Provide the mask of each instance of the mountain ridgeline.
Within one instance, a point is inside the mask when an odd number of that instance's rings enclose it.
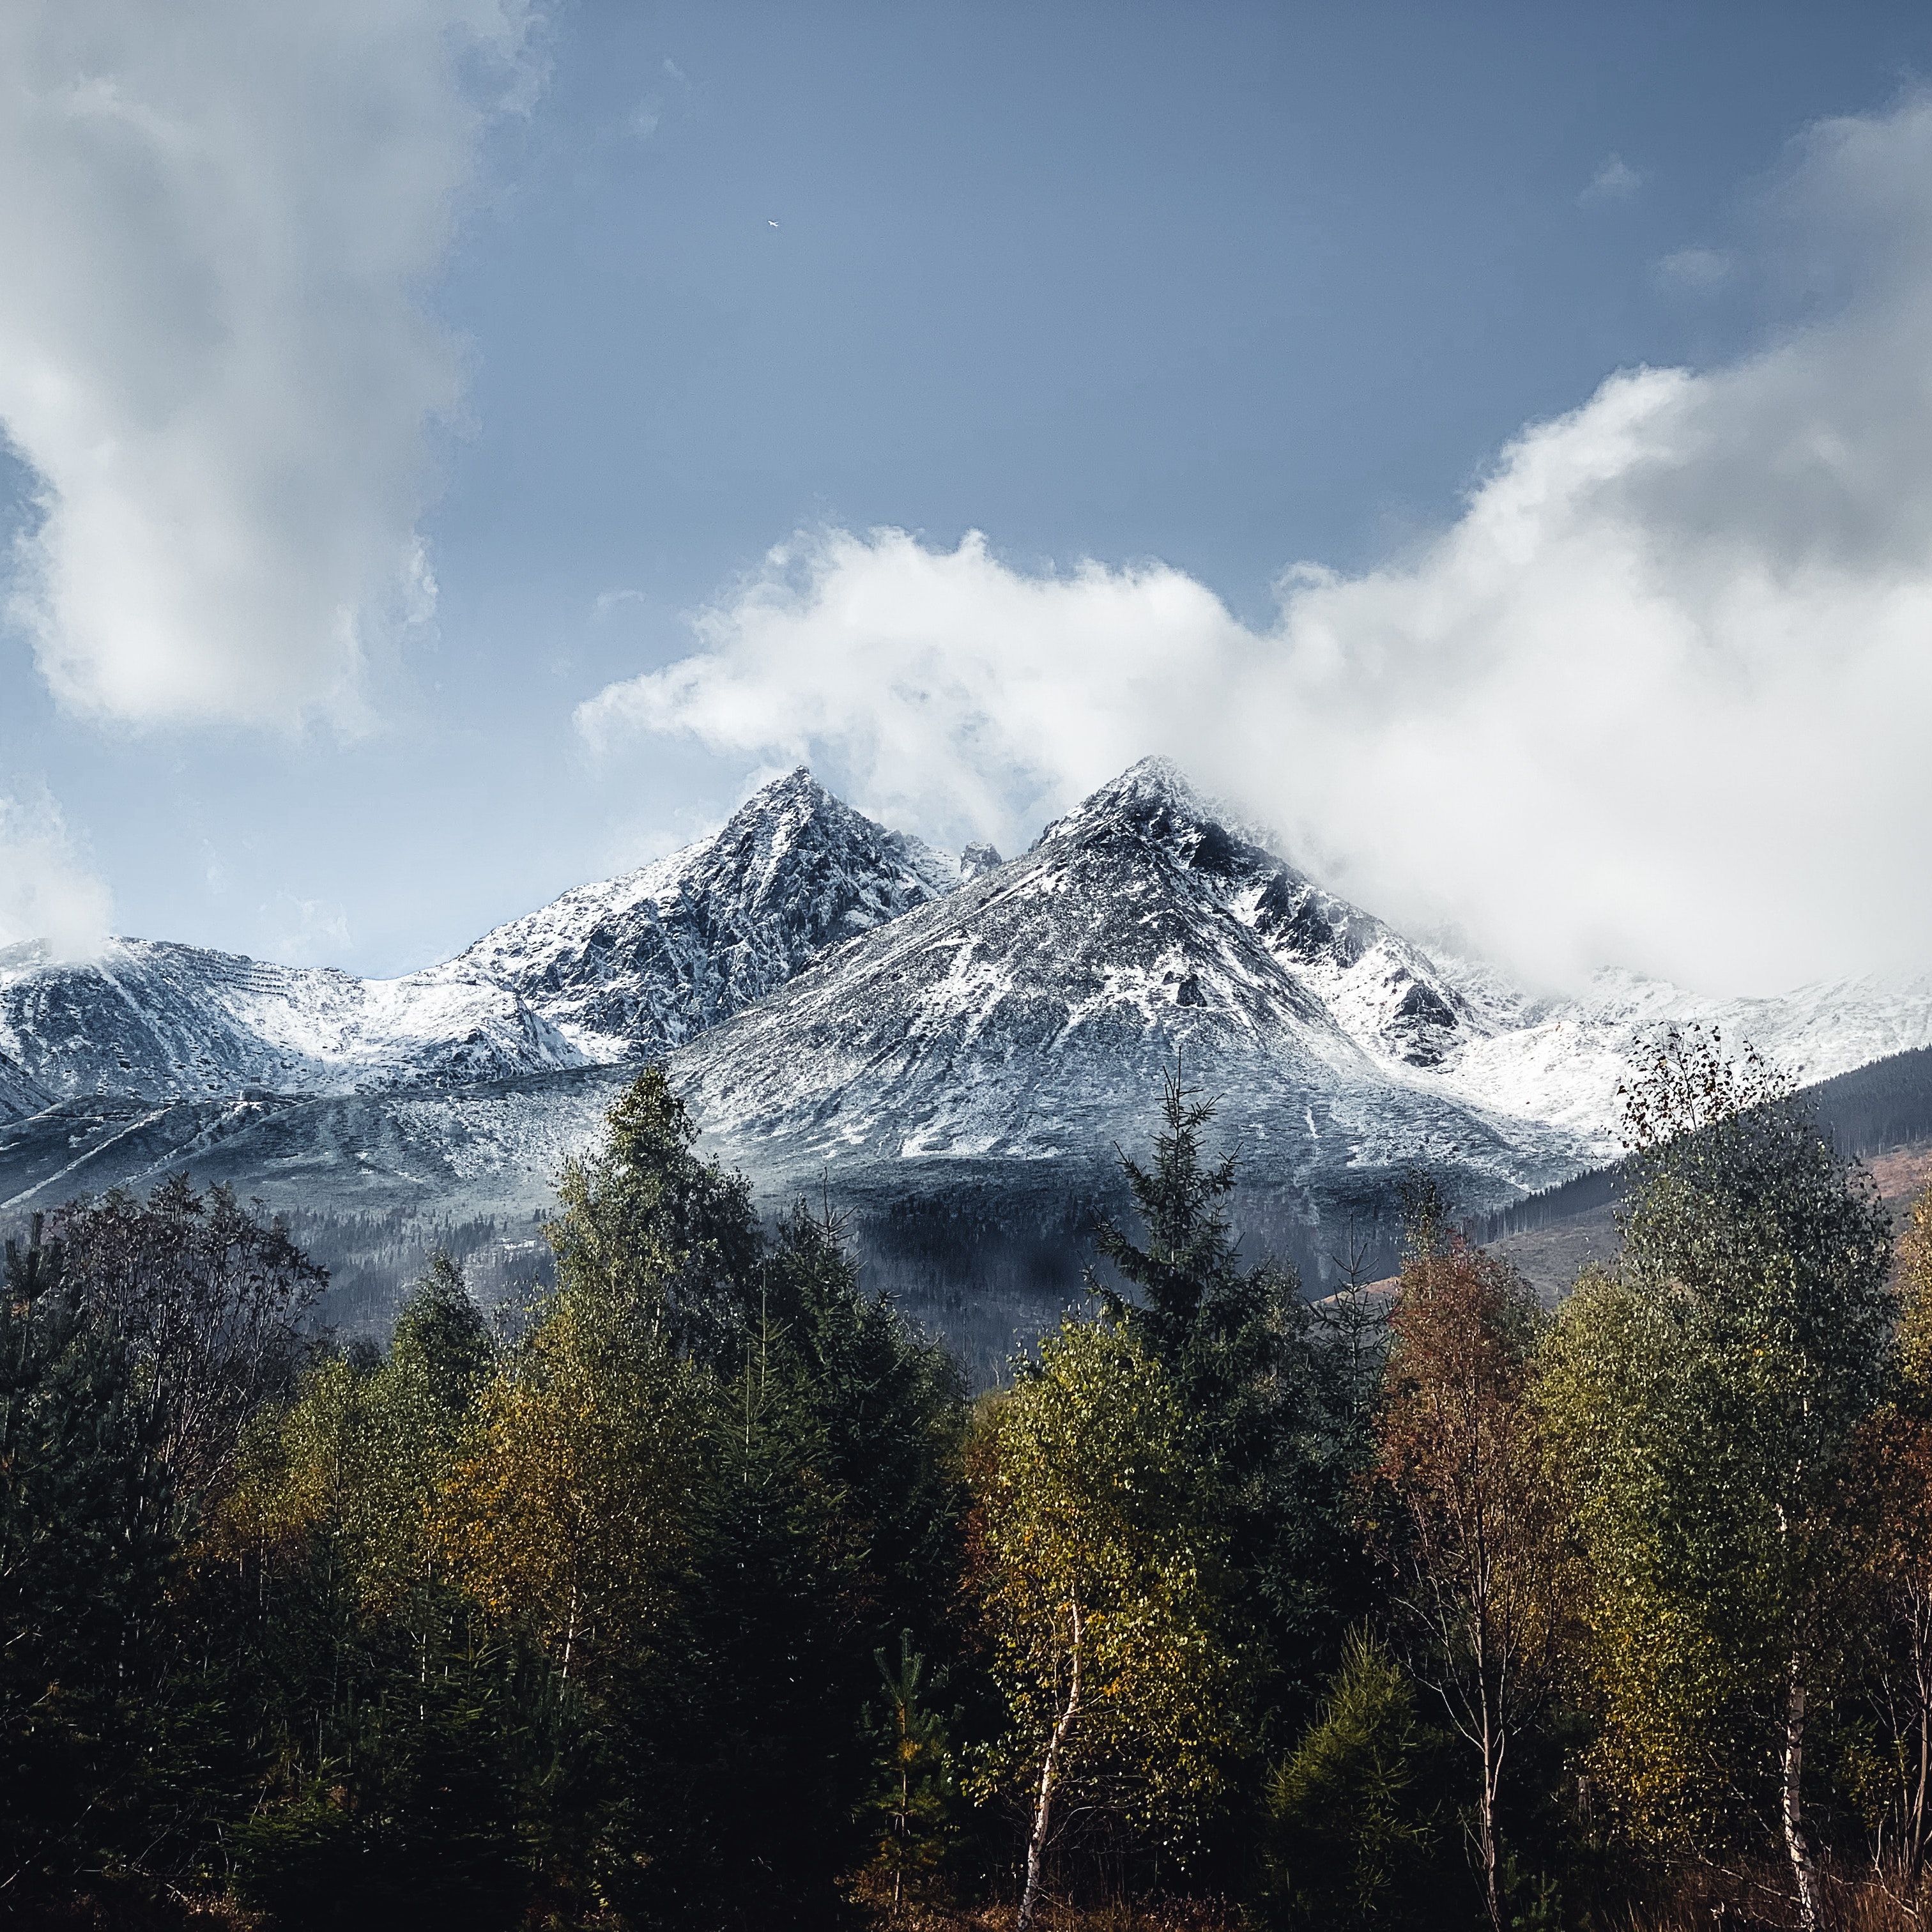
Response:
[[[1168,1069],[1218,1099],[1215,1133],[1240,1165],[1234,1216],[1247,1243],[1292,1259],[1312,1285],[1392,1252],[1394,1182],[1418,1162],[1435,1168],[1465,1213],[1496,1214],[1610,1158],[1616,1085],[1631,1045],[1660,1022],[1712,1022],[1817,1080],[1932,1046],[1932,978],[1812,986],[1778,1000],[1717,1002],[1627,973],[1606,973],[1581,997],[1539,998],[1452,951],[1424,946],[1304,875],[1163,760],[1148,759],[1093,794],[1011,861],[981,844],[954,857],[866,818],[797,770],[757,792],[716,832],[642,870],[573,890],[435,967],[386,982],[261,962],[161,941],[114,939],[92,961],[62,963],[34,944],[0,950],[0,1200],[14,1215],[184,1168],[300,1214],[354,1266],[353,1325],[382,1324],[385,1256],[404,1280],[438,1229],[491,1228],[514,1277],[564,1160],[592,1143],[614,1099],[642,1064],[662,1059],[712,1152],[743,1171],[770,1210],[802,1194],[850,1214],[874,1278],[986,1363],[1074,1294],[1094,1216],[1120,1205],[1117,1148],[1144,1142]],[[1889,1106],[1904,1120],[1925,1078],[1914,1062]]]

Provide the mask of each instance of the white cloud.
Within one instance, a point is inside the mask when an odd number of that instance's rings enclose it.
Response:
[[[1814,974],[1932,960],[1932,101],[1918,96],[1886,114],[1822,124],[1798,148],[1778,201],[1784,250],[1839,255],[1851,295],[1828,320],[1724,368],[1620,371],[1573,413],[1524,430],[1444,532],[1412,559],[1348,579],[1304,566],[1283,578],[1277,622],[1250,630],[1200,584],[1159,565],[1034,577],[1006,568],[977,537],[938,552],[898,531],[831,534],[773,553],[763,572],[699,618],[694,655],[605,689],[578,712],[586,737],[611,746],[636,733],[681,733],[746,760],[818,758],[867,806],[928,834],[1023,842],[1045,814],[1147,752],[1160,750],[1270,814],[1311,861],[1367,904],[1413,922],[1450,917],[1522,967],[1556,978],[1616,960],[1722,988],[1770,988]]]
[[[1577,198],[1580,203],[1585,205],[1628,200],[1642,184],[1642,176],[1625,162],[1620,155],[1613,152],[1606,157]]]
[[[111,897],[68,828],[57,803],[44,791],[28,796],[0,794],[0,943],[44,939],[56,960],[83,959],[96,952],[111,926]]]
[[[284,890],[259,909],[267,936],[264,945],[268,957],[282,964],[304,966],[315,965],[320,952],[325,951],[338,955],[349,950],[352,942],[346,907],[304,898]]]
[[[416,518],[434,489],[425,433],[460,409],[460,357],[424,304],[485,122],[532,84],[524,56],[532,0],[329,0],[326,5],[260,4],[260,0],[16,0],[0,16],[0,420],[38,478],[39,523],[16,554],[11,605],[56,694],[74,711],[141,724],[219,720],[288,728],[315,715],[356,723],[370,654],[434,605]]]
[[[1716,286],[1729,278],[1733,269],[1734,262],[1727,253],[1700,246],[1690,246],[1664,256],[1655,264],[1658,278],[1664,284],[1700,291]]]

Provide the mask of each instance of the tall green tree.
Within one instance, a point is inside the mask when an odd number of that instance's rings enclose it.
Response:
[[[1204,1144],[1216,1109],[1213,1101],[1185,1083],[1179,1062],[1166,1078],[1151,1162],[1121,1160],[1142,1232],[1138,1241],[1113,1222],[1100,1223],[1094,1245],[1124,1288],[1090,1274],[1088,1282],[1112,1323],[1133,1340],[1168,1378],[1195,1432],[1195,1451],[1214,1468],[1226,1546],[1228,1585],[1268,1673],[1255,1691],[1262,1736],[1281,1745],[1306,1719],[1369,1583],[1352,1530],[1352,1483],[1367,1464],[1369,1407],[1355,1382],[1358,1356],[1316,1331],[1293,1270],[1269,1256],[1245,1264],[1227,1217],[1237,1177],[1232,1156],[1210,1160]]]
[[[1118,1818],[1142,1838],[1185,1857],[1229,1792],[1248,1750],[1246,1659],[1227,1612],[1225,1540],[1212,1471],[1199,1461],[1182,1396],[1159,1363],[1132,1334],[1111,1323],[1068,1322],[1042,1345],[1038,1364],[995,1405],[974,1459],[976,1587],[1009,1721],[976,1773],[980,1792],[1018,1801],[1027,1813],[1026,1860],[1017,1932],[1034,1923],[1057,1821],[1070,1808]]]
[[[1552,1335],[1543,1384],[1591,1568],[1589,1663],[1604,1721],[1599,1768],[1637,1829],[1660,1839],[1722,1825],[1702,1794],[1726,1786],[1750,1796],[1782,1841],[1802,1923],[1818,1924],[1820,1884],[1804,1804],[1808,1712],[1842,1656],[1843,1592],[1857,1569],[1847,1485],[1862,1432],[1888,1385],[1895,1312],[1888,1222],[1868,1177],[1838,1154],[1786,1079],[1749,1052],[1733,1059],[1714,1034],[1668,1031],[1628,1083],[1627,1121],[1634,1154],[1620,1270],[1581,1283]]]
[[[325,1355],[308,1370],[287,1402],[258,1417],[239,1456],[236,1480],[190,1556],[208,1649],[230,1654],[212,1688],[250,1718],[252,1789],[227,1832],[231,1881],[246,1902],[268,1908],[290,1928],[499,1925],[516,1918],[529,1884],[517,1814],[518,1785],[530,1782],[533,1704],[516,1654],[458,1592],[441,1540],[442,1512],[493,1359],[488,1333],[454,1264],[439,1256],[406,1300],[386,1360]]]
[[[1414,1680],[1387,1647],[1359,1627],[1348,1634],[1342,1660],[1313,1724],[1270,1778],[1260,1903],[1269,1923],[1306,1932],[1341,1926],[1388,1927],[1389,1932],[1430,1932],[1444,1924],[1446,1888],[1462,1882],[1444,1854],[1453,1829],[1452,1780],[1444,1761],[1448,1742],[1418,1709]]]
[[[140,1840],[152,1753],[161,1736],[154,1705],[157,1622],[172,1558],[166,1476],[127,1351],[76,1305],[63,1280],[60,1247],[42,1243],[42,1217],[35,1215],[26,1244],[8,1241],[5,1283],[0,1292],[0,1898],[30,1912],[64,1887],[107,1869]]]
[[[652,1065],[625,1090],[607,1114],[608,1138],[593,1154],[566,1161],[559,1182],[560,1214],[548,1225],[560,1290],[596,1294],[604,1305],[626,1304],[673,1350],[729,1368],[743,1323],[755,1318],[764,1237],[745,1178],[695,1156],[696,1130],[661,1065]]]

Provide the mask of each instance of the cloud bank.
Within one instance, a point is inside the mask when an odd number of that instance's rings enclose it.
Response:
[[[0,422],[35,478],[36,524],[16,548],[10,606],[57,698],[76,712],[138,724],[223,722],[289,728],[317,716],[353,727],[362,718],[364,663],[398,626],[425,616],[434,592],[416,527],[434,484],[425,436],[459,408],[460,358],[424,304],[485,122],[520,85],[532,0],[329,0],[326,5],[261,4],[260,0],[17,0],[0,13]]]
[[[870,808],[929,833],[1024,842],[1045,815],[1142,754],[1162,750],[1280,826],[1305,862],[1391,917],[1459,922],[1478,944],[1551,981],[1622,962],[1722,991],[1771,990],[1812,976],[1932,962],[1932,100],[1914,95],[1886,113],[1820,124],[1796,147],[1773,202],[1774,262],[1829,312],[1728,367],[1621,370],[1570,414],[1526,428],[1472,490],[1456,522],[1416,554],[1357,578],[1298,566],[1282,578],[1276,621],[1249,628],[1203,586],[1161,565],[1033,576],[1006,567],[978,536],[938,552],[898,530],[827,533],[774,551],[760,573],[699,617],[694,654],[606,689],[579,710],[578,727],[595,743],[670,732],[754,761],[819,758]]]

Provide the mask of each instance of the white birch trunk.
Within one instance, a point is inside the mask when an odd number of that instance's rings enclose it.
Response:
[[[1040,1783],[1032,1831],[1029,1840],[1024,1885],[1015,1932],[1030,1932],[1038,1904],[1042,1864],[1049,1832],[1052,1803],[1062,1750],[1080,1708],[1082,1620],[1078,1604],[1071,1604],[1073,1638],[1071,1655],[1070,1687],[1067,1702],[1050,1736]]]

